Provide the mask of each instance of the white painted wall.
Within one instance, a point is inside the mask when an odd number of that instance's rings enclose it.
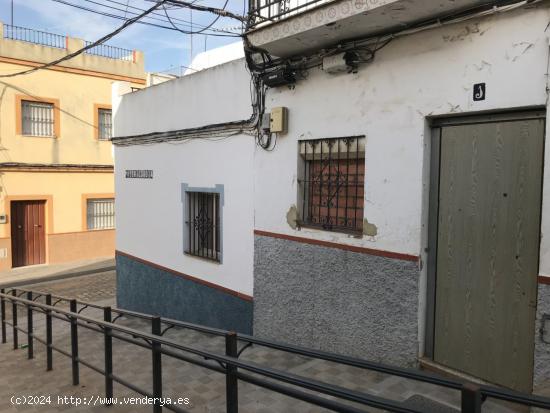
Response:
[[[285,106],[289,108],[289,133],[279,138],[276,150],[268,153],[256,148],[255,165],[255,225],[257,229],[415,255],[420,255],[424,245],[422,241],[423,195],[427,187],[423,173],[425,150],[429,149],[429,130],[426,126],[428,116],[547,105],[546,78],[549,50],[546,29],[550,15],[547,9],[516,12],[424,32],[398,39],[379,52],[374,62],[361,68],[357,74],[328,75],[320,69],[311,69],[308,80],[298,82],[295,89],[281,88],[269,91],[266,106],[270,107]],[[308,229],[292,230],[286,222],[286,214],[290,206],[297,203],[297,186],[298,140],[311,138],[342,137],[351,135],[366,135],[366,183],[365,218],[378,227],[378,236],[359,239],[347,235]],[[483,102],[473,102],[473,84],[487,82],[488,98]],[[542,272],[550,274],[550,255],[546,239],[543,244]],[[547,212],[543,231],[550,235],[550,218]],[[546,206],[550,201],[550,179],[546,179]]]
[[[193,59],[190,65],[185,71],[185,75],[187,75],[232,61],[244,58],[244,49],[242,41],[240,39],[239,41],[205,51],[197,54]]]
[[[209,124],[248,119],[251,115],[252,110],[250,100],[250,77],[245,68],[244,60],[237,60],[205,70],[171,81],[140,90],[124,96],[116,112],[114,123],[114,136],[123,136],[166,131],[203,126]]]
[[[266,99],[267,108],[287,106],[290,114],[289,133],[280,137],[273,153],[255,147],[249,136],[234,137],[218,143],[199,141],[178,146],[165,144],[144,147],[116,148],[118,249],[125,252],[248,294],[252,292],[252,228],[256,229],[414,255],[424,255],[426,210],[429,140],[428,116],[546,106],[549,51],[546,29],[550,18],[548,8],[539,7],[445,27],[398,39],[379,52],[374,63],[362,67],[357,74],[329,75],[312,68],[307,80],[298,82],[295,89],[279,88],[270,90]],[[365,217],[378,228],[378,236],[359,239],[340,234],[308,229],[293,230],[286,221],[287,210],[298,201],[297,171],[299,139],[367,135]],[[177,129],[248,118],[250,114],[249,79],[241,60],[210,69],[139,92],[124,96],[115,118],[115,136]],[[225,262],[221,267],[181,255],[181,210],[179,185],[182,181],[194,186],[226,185],[226,209],[224,217]],[[545,176],[540,274],[550,275],[550,169],[546,167]],[[155,179],[151,182],[126,181],[121,176],[123,169],[155,169]],[[472,86],[481,82],[487,82],[488,96],[486,101],[473,103]],[[550,145],[547,146],[546,159],[550,159]],[[420,284],[426,285],[424,272]],[[421,294],[420,307],[425,305]]]
[[[148,146],[117,147],[115,151],[115,169],[117,232],[117,250],[248,295],[252,295],[253,237],[252,171],[253,165],[254,137],[243,135],[220,140],[200,140],[176,144],[165,143]],[[119,136],[196,126],[223,120],[247,119],[251,114],[250,103],[244,99],[242,91],[249,92],[249,78],[241,61],[191,75],[141,91],[122,96],[119,106],[114,108],[115,136]],[[192,187],[213,187],[217,184],[224,184],[225,200],[223,211],[223,264],[215,263],[183,254],[183,232],[185,228],[181,198],[181,183],[186,183]],[[125,169],[153,169],[154,179],[125,179]],[[221,98],[223,92],[233,88],[240,93],[240,99]]]

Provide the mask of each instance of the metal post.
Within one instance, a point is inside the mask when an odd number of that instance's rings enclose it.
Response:
[[[228,364],[226,367],[226,409],[227,413],[238,413],[238,386],[237,367]],[[226,347],[226,356],[237,358],[238,357],[237,340],[237,336],[235,332],[230,332],[225,335]]]
[[[113,396],[113,382],[112,375],[113,371],[112,350],[112,329],[105,326],[104,332],[105,354],[104,353],[105,365],[105,392],[107,400],[106,406],[110,406],[112,404],[110,400]],[[110,323],[112,319],[111,307],[107,306],[103,308],[104,312],[104,321]]]
[[[161,344],[153,340],[152,345],[152,359],[153,381],[153,396],[155,399],[153,413],[162,413],[162,408],[159,401],[162,396],[162,371],[161,348]],[[161,317],[152,317],[152,334],[161,336]]]
[[[12,301],[12,316],[13,338],[13,346],[14,350],[18,350],[18,339],[17,320],[18,322],[17,313],[17,305],[16,301]],[[15,289],[13,290],[12,291],[12,297],[16,297],[17,293]]]
[[[27,347],[28,359],[34,359],[33,348],[33,311],[31,305],[27,305]],[[28,301],[33,301],[33,293],[29,291],[26,295]]]
[[[53,343],[52,330],[52,314],[51,310],[46,310],[46,340],[47,346],[46,344],[47,366],[47,371],[51,371],[53,368],[53,351],[52,347]],[[52,297],[49,293],[46,297],[46,305],[51,306],[52,304]]]
[[[1,323],[1,339],[3,344],[7,342],[6,335],[6,326],[5,322],[6,318],[5,301],[4,297],[0,297],[0,303]],[[1,289],[0,292],[1,294],[5,294],[5,289]]]
[[[79,374],[78,351],[78,341],[77,318],[75,317],[71,317],[70,325],[71,327],[71,347],[72,365],[73,385],[79,385]],[[70,310],[73,314],[77,312],[77,301],[74,299],[70,301]]]
[[[461,413],[481,413],[482,399],[480,387],[474,384],[469,383],[465,383],[462,388],[461,397]]]

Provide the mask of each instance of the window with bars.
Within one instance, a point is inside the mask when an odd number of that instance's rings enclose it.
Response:
[[[90,230],[111,229],[115,228],[115,219],[114,198],[104,198],[100,199],[87,199],[87,229]]]
[[[112,109],[98,108],[98,140],[110,140],[112,136]]]
[[[54,104],[45,102],[27,101],[23,100],[21,103],[21,107],[22,135],[33,136],[54,137],[55,124]]]
[[[301,225],[320,228],[324,230],[357,234],[362,234],[363,228],[365,161],[365,140],[364,136],[310,140],[299,141],[302,167],[300,183],[301,199]]]
[[[221,261],[220,208],[220,193],[206,192],[198,192],[186,191],[187,204],[186,207],[187,242],[186,253],[195,256],[216,261]]]

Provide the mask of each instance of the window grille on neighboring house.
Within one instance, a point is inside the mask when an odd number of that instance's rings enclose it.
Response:
[[[115,227],[115,219],[114,198],[106,198],[102,199],[87,199],[87,230],[111,229]]]
[[[187,196],[187,216],[186,220],[188,235],[188,239],[186,253],[191,255],[213,260],[220,261],[221,257],[220,250],[220,193],[198,192],[186,192]]]
[[[302,164],[300,185],[302,206],[301,211],[301,225],[315,227],[326,230],[358,234],[363,232],[365,161],[365,140],[364,136],[354,137],[337,138],[299,141]]]
[[[98,108],[98,140],[110,140],[112,136],[112,109],[106,109]]]
[[[54,104],[42,102],[28,101],[23,100],[21,104],[22,118],[22,135],[35,136],[54,137]]]

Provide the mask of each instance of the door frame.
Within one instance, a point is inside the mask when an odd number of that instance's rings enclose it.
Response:
[[[545,133],[543,137],[543,162],[541,193],[544,186],[544,168],[545,164],[544,149],[546,142],[546,109],[541,107],[495,112],[487,112],[433,117],[428,120],[431,131],[430,154],[430,163],[428,205],[428,232],[426,254],[427,279],[426,288],[425,338],[424,357],[434,361],[435,333],[436,296],[437,272],[437,250],[439,210],[439,181],[441,169],[441,131],[443,127],[449,126],[479,124],[525,120],[543,119],[545,123]],[[540,239],[539,241],[539,266],[540,264]],[[539,210],[542,216],[542,204]]]
[[[12,251],[11,226],[12,225],[11,214],[11,201],[45,201],[45,264],[49,264],[49,235],[53,233],[53,195],[13,195],[4,197],[4,209],[8,215],[9,231],[8,229],[9,241],[9,268],[13,268]]]

